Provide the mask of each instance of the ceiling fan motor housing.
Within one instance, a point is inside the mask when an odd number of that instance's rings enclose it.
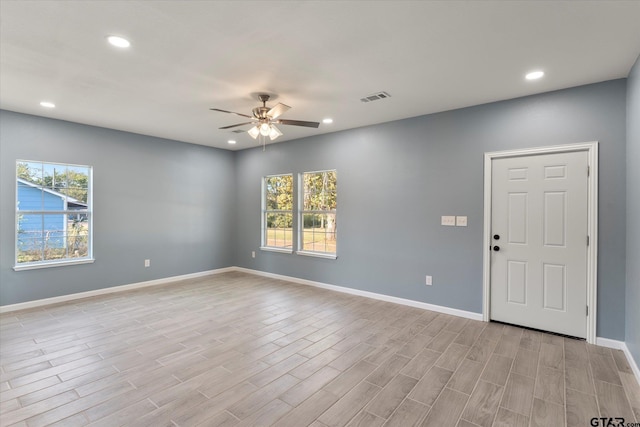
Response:
[[[278,117],[287,111],[291,108],[287,105],[280,103],[271,108],[266,106],[266,102],[270,99],[270,95],[266,94],[261,94],[257,97],[264,104],[251,110],[253,116],[215,108],[211,108],[211,110],[237,115],[251,119],[253,121],[228,126],[224,126],[219,129],[229,129],[250,124],[254,125],[248,132],[251,137],[255,139],[258,135],[258,131],[261,135],[268,136],[273,140],[283,134],[273,124],[279,124],[310,127],[317,128],[320,124],[317,122],[311,122],[307,121],[279,119]]]
[[[268,118],[267,113],[271,109],[265,106],[261,106],[263,107],[257,107],[252,110],[253,114],[256,119],[263,120]]]

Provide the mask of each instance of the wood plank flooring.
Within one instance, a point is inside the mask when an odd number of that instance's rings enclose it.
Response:
[[[624,417],[626,422],[640,422],[640,388],[622,352],[548,334],[500,324],[479,322],[405,306],[234,272],[140,290],[102,296],[0,316],[0,425],[5,426],[271,426],[452,426],[469,427],[510,426],[587,426],[591,417]]]

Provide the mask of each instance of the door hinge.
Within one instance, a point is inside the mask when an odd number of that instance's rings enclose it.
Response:
[[[590,236],[587,236],[587,246],[591,245],[590,244]]]
[[[590,166],[587,166],[587,175],[589,178],[590,174]]]
[[[588,317],[589,313],[589,308],[587,304],[586,309],[586,314]]]

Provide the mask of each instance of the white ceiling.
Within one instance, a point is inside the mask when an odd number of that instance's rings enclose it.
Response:
[[[267,107],[280,101],[292,107],[282,118],[317,121],[329,116],[335,120],[331,125],[321,124],[318,129],[282,126],[282,141],[607,80],[626,77],[640,52],[640,1],[187,1],[0,1],[0,108],[233,150],[257,146],[247,134],[235,134],[217,128],[245,121],[241,117],[209,111],[212,107],[249,114],[258,103],[254,94],[264,92],[278,95]],[[105,43],[107,34],[127,37],[133,46],[122,51]],[[360,98],[383,90],[392,95],[389,99],[362,104]],[[525,72],[542,68],[547,75],[540,81],[524,81]],[[50,100],[58,106],[50,111],[38,106],[41,100]],[[226,142],[232,138],[239,142],[233,147]]]

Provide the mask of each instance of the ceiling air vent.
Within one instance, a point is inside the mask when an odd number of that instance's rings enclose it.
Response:
[[[372,94],[360,99],[361,101],[365,103],[382,99],[388,98],[391,96],[386,92],[382,91],[377,93]]]

